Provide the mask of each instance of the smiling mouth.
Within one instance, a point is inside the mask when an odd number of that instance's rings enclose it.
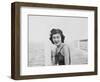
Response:
[[[55,42],[55,44],[58,44],[60,42]]]

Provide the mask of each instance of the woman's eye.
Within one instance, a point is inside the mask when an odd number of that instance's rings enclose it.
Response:
[[[55,37],[52,38],[55,39]]]
[[[59,38],[59,36],[56,37]]]

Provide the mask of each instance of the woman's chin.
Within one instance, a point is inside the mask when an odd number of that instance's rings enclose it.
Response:
[[[59,45],[55,43],[56,47],[57,46]]]
[[[54,45],[59,46],[61,44],[56,44]]]

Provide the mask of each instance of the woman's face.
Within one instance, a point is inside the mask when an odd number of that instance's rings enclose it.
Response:
[[[53,34],[52,39],[55,45],[58,46],[61,44],[61,36],[58,32],[57,34]]]

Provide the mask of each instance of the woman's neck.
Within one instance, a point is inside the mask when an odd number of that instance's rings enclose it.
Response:
[[[61,42],[58,46],[57,44],[57,48],[61,48],[59,47],[63,44]]]

